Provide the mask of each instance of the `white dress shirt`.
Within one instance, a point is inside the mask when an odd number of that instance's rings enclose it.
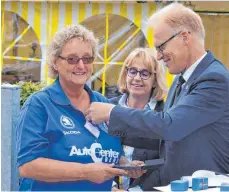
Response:
[[[207,54],[207,52],[205,52],[199,59],[186,70],[183,75],[182,75],[185,81],[186,83],[190,77],[198,65],[203,59]]]

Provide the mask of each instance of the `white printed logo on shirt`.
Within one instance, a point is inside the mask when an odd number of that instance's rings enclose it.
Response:
[[[60,122],[62,126],[68,129],[73,129],[75,126],[74,122],[68,117],[67,117],[63,115],[60,117]]]
[[[90,148],[85,147],[83,148],[77,148],[76,146],[72,146],[69,156],[91,156],[92,160],[95,162],[115,163],[117,163],[119,159],[119,152],[112,150],[113,149],[104,150],[101,144],[99,143],[93,143],[90,147]]]

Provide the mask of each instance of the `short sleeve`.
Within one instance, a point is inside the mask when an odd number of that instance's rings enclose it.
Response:
[[[49,141],[45,134],[46,125],[48,117],[47,113],[44,106],[35,96],[35,98],[31,97],[29,102],[27,102],[25,106],[21,109],[16,126],[17,144],[17,160],[18,166],[20,166],[24,164],[40,157],[48,157],[48,153]]]

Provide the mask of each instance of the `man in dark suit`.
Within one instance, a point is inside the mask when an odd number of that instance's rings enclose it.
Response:
[[[165,163],[158,172],[152,175],[152,181],[155,186],[168,184],[174,180],[180,179],[180,177],[190,175],[197,170],[210,170],[225,173],[229,173],[229,75],[228,71],[222,63],[216,59],[211,51],[206,52],[204,46],[205,32],[202,21],[198,14],[178,3],[173,3],[158,11],[149,19],[149,24],[154,30],[154,41],[158,54],[158,60],[163,60],[170,73],[177,75],[169,91],[163,112],[148,111],[125,108],[108,104],[93,103],[87,113],[87,118],[96,123],[103,121],[109,121],[109,134],[123,137],[127,136],[136,136],[154,139],[159,138],[165,140],[161,145],[162,156],[165,156]]]

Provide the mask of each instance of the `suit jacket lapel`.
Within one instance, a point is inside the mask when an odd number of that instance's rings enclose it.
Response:
[[[187,82],[185,84],[181,91],[181,92],[178,98],[177,97],[177,102],[182,96],[186,95],[186,92],[190,89],[188,88],[192,85],[196,78],[198,78],[201,73],[215,60],[215,58],[211,51],[208,51],[206,56],[203,59],[198,65],[191,75]]]
[[[215,59],[215,58],[211,51],[208,51],[207,54],[198,65],[190,77],[187,82],[188,85],[191,85],[196,78],[199,77],[199,76],[202,72],[206,70],[206,69]]]
[[[189,89],[189,88],[195,80],[215,59],[215,58],[212,52],[211,51],[207,51],[207,54],[199,64],[193,72],[189,79],[188,80],[185,84],[181,91],[180,95],[179,96],[176,100],[178,103],[178,101],[181,97],[185,95],[185,94]],[[178,75],[174,80],[172,85],[169,91],[167,99],[165,105],[164,109],[165,111],[169,109],[171,107],[171,103],[176,87],[176,86],[178,79]]]

